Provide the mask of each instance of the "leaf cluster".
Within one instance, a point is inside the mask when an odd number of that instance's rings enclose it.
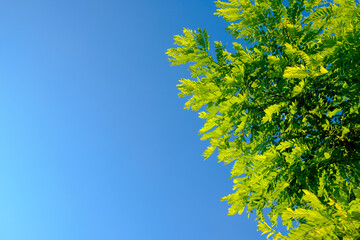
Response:
[[[247,212],[256,212],[260,230],[268,234],[268,238],[279,239],[360,239],[360,139],[360,11],[355,1],[336,0],[332,1],[312,0],[289,0],[287,4],[279,0],[231,0],[227,2],[217,1],[217,14],[230,23],[227,30],[236,39],[244,39],[252,46],[248,49],[234,41],[232,51],[228,52],[221,42],[215,42],[216,57],[209,54],[210,46],[207,30],[194,31],[184,28],[183,35],[175,36],[175,44],[180,47],[168,49],[171,65],[190,64],[189,70],[193,79],[181,79],[179,85],[180,97],[189,96],[184,108],[199,111],[199,117],[205,119],[204,127],[200,131],[202,141],[210,139],[210,144],[203,154],[206,159],[218,148],[218,161],[234,164],[231,173],[234,183],[234,192],[222,199],[230,203],[229,214],[242,213],[246,207]],[[291,233],[286,237],[271,228],[277,224],[279,215]],[[269,214],[264,214],[264,209],[270,209]],[[267,217],[271,224],[266,223]]]

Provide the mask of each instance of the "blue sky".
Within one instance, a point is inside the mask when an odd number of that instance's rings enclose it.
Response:
[[[224,30],[226,24],[221,18],[214,16],[215,4],[207,0],[157,0],[153,1],[77,0],[47,1],[43,0],[1,1],[0,16],[0,112],[0,238],[10,240],[63,240],[122,239],[126,240],[199,239],[260,239],[255,220],[246,216],[227,216],[227,205],[219,199],[232,192],[232,182],[229,178],[231,167],[217,163],[216,156],[204,161],[201,155],[207,146],[207,142],[201,142],[197,133],[204,122],[194,113],[183,109],[184,99],[178,99],[176,85],[181,77],[189,76],[185,67],[170,67],[165,51],[173,46],[173,36],[181,33],[183,27],[194,29],[207,28],[211,40],[230,44],[232,39]]]

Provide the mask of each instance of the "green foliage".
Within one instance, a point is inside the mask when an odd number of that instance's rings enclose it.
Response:
[[[179,85],[180,97],[189,96],[184,108],[199,111],[199,117],[205,119],[205,125],[200,131],[202,141],[210,139],[210,146],[203,152],[206,159],[217,149],[219,161],[233,164],[231,175],[234,181],[234,192],[222,199],[230,204],[229,214],[256,211],[259,228],[270,239],[360,239],[360,72],[360,11],[355,0],[336,0],[329,2],[318,0],[289,0],[287,5],[278,0],[230,0],[230,2],[216,1],[218,9],[216,13],[230,23],[227,29],[235,39],[245,39],[252,47],[248,49],[234,41],[232,51],[228,52],[220,42],[215,42],[215,59],[209,52],[210,48],[209,37],[205,29],[195,31],[184,29],[183,35],[175,37],[175,44],[180,47],[167,50],[172,65],[190,64],[191,79],[181,79]],[[291,232],[287,237],[272,229],[278,222],[278,215]],[[266,217],[264,213],[265,208],[270,210]],[[272,226],[266,223],[268,218]]]

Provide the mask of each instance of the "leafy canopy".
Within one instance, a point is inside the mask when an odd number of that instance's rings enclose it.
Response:
[[[277,239],[360,239],[360,114],[360,12],[357,1],[349,0],[322,1],[318,0],[290,0],[286,3],[279,0],[231,0],[227,2],[217,1],[217,15],[221,16],[230,24],[226,30],[234,37],[233,50],[227,51],[221,42],[215,42],[215,57],[209,53],[210,45],[207,31],[183,29],[183,35],[174,36],[177,47],[167,51],[171,65],[190,64],[191,79],[181,79],[179,85],[180,97],[189,96],[184,108],[199,111],[199,117],[205,119],[204,127],[200,131],[202,141],[210,139],[210,145],[203,154],[206,159],[217,149],[219,161],[234,164],[231,173],[234,183],[233,193],[223,198],[230,205],[229,214],[242,213],[246,207],[247,212],[256,212],[259,228],[268,238]],[[287,237],[271,228],[278,223],[278,216],[291,232]],[[248,49],[237,43],[235,39],[242,39],[252,46]],[[269,209],[268,214],[263,213],[265,209]]]

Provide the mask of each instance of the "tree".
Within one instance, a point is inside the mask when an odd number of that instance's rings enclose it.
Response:
[[[256,211],[259,229],[271,239],[360,239],[360,67],[360,11],[355,0],[289,0],[286,4],[279,0],[231,0],[227,2],[217,1],[217,14],[232,24],[226,29],[235,39],[244,39],[252,47],[246,48],[235,41],[230,53],[221,42],[215,42],[215,57],[209,53],[210,46],[207,30],[193,31],[185,28],[182,35],[175,36],[175,43],[178,47],[167,50],[171,65],[190,64],[191,79],[181,79],[178,86],[180,97],[190,96],[184,107],[199,112],[199,117],[207,120],[200,132],[202,140],[210,139],[210,146],[203,152],[206,159],[218,148],[218,159],[226,164],[233,163],[231,174],[234,182],[234,192],[222,199],[230,203],[229,214]],[[278,223],[278,216],[291,232],[287,237],[271,228]],[[265,209],[271,210],[268,214],[263,213]]]

